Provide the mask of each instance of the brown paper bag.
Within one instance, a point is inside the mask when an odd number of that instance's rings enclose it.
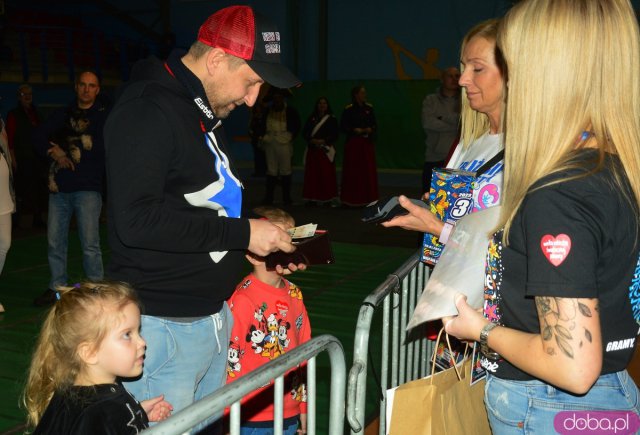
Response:
[[[401,385],[395,392],[389,435],[466,435],[470,434],[487,435],[491,434],[484,403],[484,379],[470,387],[471,359],[467,358],[459,367],[458,374],[453,367],[425,378]]]

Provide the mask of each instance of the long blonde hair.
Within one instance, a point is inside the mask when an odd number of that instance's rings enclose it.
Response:
[[[50,310],[43,324],[33,355],[23,396],[23,403],[27,411],[28,427],[36,427],[55,391],[63,392],[74,384],[76,378],[83,368],[83,363],[77,352],[79,345],[83,343],[90,343],[97,348],[113,325],[115,321],[114,317],[121,308],[130,303],[139,304],[133,289],[125,283],[105,282],[85,282],[75,287],[58,289],[59,298]],[[104,310],[110,307],[116,309]]]
[[[466,148],[476,139],[488,132],[490,128],[489,118],[487,114],[475,110],[471,108],[467,96],[466,89],[462,86],[461,111],[461,141]],[[492,43],[496,42],[499,19],[489,19],[474,26],[464,37],[462,41],[460,54],[462,59],[467,44],[475,37],[481,37]],[[504,68],[499,55],[496,55],[496,61],[498,68],[504,77]],[[461,62],[460,69],[462,72],[465,67]]]
[[[505,168],[501,226],[505,227],[505,243],[513,219],[525,196],[535,182],[547,175],[575,167],[571,159],[581,133],[588,128],[594,133],[598,151],[597,167],[602,167],[606,151],[617,154],[631,186],[633,198],[628,198],[635,210],[640,202],[640,45],[636,17],[628,0],[524,0],[512,8],[500,25],[497,42],[508,67],[508,92],[505,119]],[[623,174],[615,174],[617,185],[623,186]]]

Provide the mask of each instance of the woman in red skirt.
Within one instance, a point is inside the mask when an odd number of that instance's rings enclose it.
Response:
[[[321,97],[316,101],[313,113],[309,117],[303,129],[303,136],[308,145],[305,161],[303,196],[307,201],[307,205],[315,205],[316,202],[334,204],[338,195],[335,162],[335,150],[334,146],[339,134],[338,120],[333,116],[330,105],[326,97]]]
[[[366,89],[362,86],[356,86],[351,91],[352,103],[345,108],[341,120],[341,128],[347,133],[347,140],[345,144],[341,191],[340,196],[342,203],[348,206],[364,206],[378,199],[378,185],[375,152],[375,147],[372,138],[376,131],[377,126],[373,108],[366,100]]]

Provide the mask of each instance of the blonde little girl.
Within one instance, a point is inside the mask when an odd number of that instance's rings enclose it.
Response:
[[[49,312],[44,322],[33,356],[24,395],[24,404],[28,413],[28,426],[35,429],[34,434],[136,434],[147,428],[149,421],[159,421],[169,417],[173,407],[160,396],[138,403],[116,379],[136,377],[142,373],[146,343],[139,333],[140,325],[140,310],[134,290],[125,283],[83,283],[71,288],[58,289],[58,299]]]

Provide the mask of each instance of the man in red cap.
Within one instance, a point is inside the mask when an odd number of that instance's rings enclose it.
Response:
[[[143,306],[141,331],[147,343],[144,374],[138,381],[124,384],[140,401],[163,393],[176,412],[225,384],[227,351],[233,320],[226,303],[241,275],[246,250],[261,257],[277,250],[294,251],[289,234],[268,221],[241,218],[242,185],[230,159],[221,120],[239,105],[253,106],[263,83],[285,88],[299,85],[299,80],[280,63],[281,34],[273,24],[247,6],[231,6],[216,12],[205,21],[188,53],[173,51],[165,63],[155,59],[147,59],[134,66],[131,80],[124,89],[108,119],[105,129],[107,161],[109,232],[111,259],[106,272],[109,278],[129,282],[137,289]]]

